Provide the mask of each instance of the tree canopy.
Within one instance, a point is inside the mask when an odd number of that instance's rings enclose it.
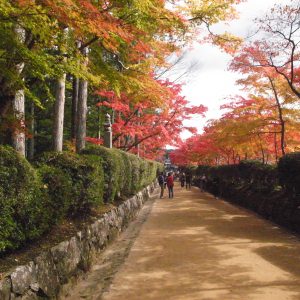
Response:
[[[173,84],[167,80],[159,80],[156,74],[157,70],[169,68],[168,58],[172,55],[179,55],[183,48],[195,38],[198,26],[204,24],[208,26],[235,16],[234,4],[238,4],[240,0],[199,1],[127,0],[106,1],[82,0],[5,0],[0,2],[0,122],[0,136],[2,144],[12,144],[22,154],[32,158],[34,153],[52,149],[61,151],[63,143],[69,142],[74,145],[75,141],[77,152],[85,147],[85,141],[101,143],[101,132],[105,113],[110,113],[114,120],[114,145],[128,151],[133,151],[136,146],[142,144],[147,153],[154,153],[161,150],[167,144],[178,140],[180,131],[184,129],[183,121],[192,114],[204,112],[205,108],[201,104],[197,107],[188,107],[187,102],[180,94],[180,86]],[[156,144],[152,142],[156,135]],[[114,97],[107,97],[109,92]]]
[[[299,66],[300,50],[299,46],[300,18],[300,4],[291,0],[287,5],[277,4],[262,18],[254,21],[256,28],[256,34],[241,43],[234,43],[240,39],[226,41],[223,36],[223,42],[218,44],[226,51],[232,55],[232,59],[229,69],[240,74],[240,79],[236,82],[243,89],[243,95],[237,95],[228,99],[228,104],[219,107],[223,112],[221,119],[209,121],[202,134],[196,134],[181,145],[171,154],[175,163],[182,164],[228,164],[237,163],[243,159],[255,159],[267,163],[276,162],[282,155],[299,150],[299,95]],[[229,46],[233,43],[234,47]]]

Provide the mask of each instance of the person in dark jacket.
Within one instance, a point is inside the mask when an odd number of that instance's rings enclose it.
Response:
[[[184,187],[185,185],[185,173],[181,173],[180,176],[181,187]]]
[[[191,174],[188,172],[187,172],[185,177],[186,185],[186,189],[190,189],[191,187],[191,179],[192,181]]]
[[[165,186],[165,178],[163,173],[162,171],[158,177],[158,181],[160,188],[160,198],[163,198]]]
[[[174,179],[172,173],[168,173],[168,176],[166,180],[169,193],[169,198],[173,198],[174,197],[174,193],[173,189],[174,185]]]

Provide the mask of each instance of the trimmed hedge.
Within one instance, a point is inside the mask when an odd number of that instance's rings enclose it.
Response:
[[[227,165],[216,167],[200,167],[196,170],[196,174],[206,174],[208,181],[207,187],[213,189],[213,194],[220,194],[220,196],[224,196],[231,195],[234,189],[236,189],[238,193],[241,190],[248,190],[252,192],[266,193],[267,194],[271,192],[276,188],[278,188],[278,174],[276,166],[263,164],[257,161],[243,161],[237,165]]]
[[[299,197],[300,195],[300,153],[298,152],[294,153],[288,154],[281,158],[278,165],[279,177],[279,179],[280,183],[288,194],[292,197]]]
[[[114,201],[120,193],[121,190],[124,185],[124,181],[125,173],[124,164],[120,155],[116,149],[110,149],[98,146],[90,146],[81,153],[88,155],[93,155],[98,156],[103,158],[103,162],[104,180],[105,184],[104,189],[104,200],[106,203]]]
[[[88,156],[80,156],[73,153],[59,153],[51,152],[43,155],[39,160],[37,166],[43,182],[44,183],[44,187],[48,189],[48,193],[51,198],[51,207],[47,208],[53,215],[55,222],[58,221],[66,215],[71,216],[75,216],[85,214],[89,214],[92,207],[99,205],[103,203],[103,191],[104,179],[101,158],[92,155]]]
[[[38,167],[38,172],[43,183],[43,187],[46,193],[50,200],[48,204],[46,209],[51,216],[51,223],[55,224],[60,221],[66,216],[71,205],[72,197],[73,196],[72,189],[72,181],[70,177],[65,174],[67,173],[58,168],[51,166],[52,165],[41,164],[39,168]]]
[[[205,174],[207,178],[205,189],[213,194],[217,197],[221,197],[225,199],[252,210],[273,221],[297,231],[300,232],[300,153],[292,153],[281,158],[278,165],[266,165],[256,161],[243,161],[237,165],[230,165],[214,167],[204,166],[199,166],[194,172],[194,183],[200,187],[200,177]]]
[[[133,165],[131,162],[130,154],[127,153],[123,151],[120,151],[120,154],[122,157],[124,165],[124,169],[127,174],[131,174],[131,176],[124,176],[124,185],[122,191],[123,191],[123,195],[128,196],[132,194],[133,192],[133,172],[134,170]]]
[[[158,170],[162,168],[161,164],[141,159],[133,155],[114,149],[109,149],[98,146],[90,146],[80,155],[68,152],[58,153],[50,152],[43,155],[32,165],[11,148],[6,146],[0,146],[0,256],[14,249],[19,248],[27,242],[39,237],[53,226],[65,218],[73,218],[89,214],[93,208],[96,208],[104,203],[112,202],[134,194],[155,180]]]
[[[81,153],[87,155],[93,155],[102,157],[103,161],[104,179],[105,184],[104,189],[104,199],[105,203],[112,202],[125,196],[129,196],[134,194],[155,180],[158,171],[163,166],[159,163],[150,161],[139,158],[135,155],[115,149],[110,149],[99,146],[90,145]]]
[[[45,196],[41,188],[41,183],[36,171],[27,161],[11,148],[6,146],[1,146],[0,149],[0,254],[7,249],[11,249],[19,247],[27,240],[33,239],[39,236],[45,231],[49,217],[46,210],[44,208],[48,201],[48,197]]]

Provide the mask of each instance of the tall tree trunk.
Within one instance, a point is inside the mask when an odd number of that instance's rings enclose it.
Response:
[[[86,130],[87,112],[87,108],[88,86],[88,81],[84,79],[80,79],[79,84],[78,100],[77,113],[76,139],[76,152],[78,153],[84,149],[86,144]],[[85,56],[85,64],[87,67],[88,61],[88,48],[84,48],[82,52]]]
[[[259,141],[258,140],[260,150],[262,157],[262,163],[265,164],[265,151],[263,147],[263,141],[262,141],[260,133],[257,133],[257,134]]]
[[[235,152],[236,151],[232,150],[232,160],[233,164],[236,164],[236,157]]]
[[[73,75],[72,86],[72,106],[71,125],[71,136],[72,140],[75,140],[76,139],[76,135],[77,129],[76,130],[77,122],[77,115],[78,105],[79,87],[79,78]],[[76,47],[79,49],[81,46],[81,42],[77,41],[76,43]]]
[[[33,160],[34,159],[35,149],[35,109],[34,102],[31,103],[30,112],[31,116],[30,129],[32,136],[29,140],[28,147],[28,158],[29,160]]]
[[[16,91],[12,104],[14,115],[17,121],[16,127],[14,126],[12,134],[12,143],[15,150],[25,157],[26,145],[25,147],[26,142],[25,135],[25,96],[24,91],[25,90],[21,89]],[[15,32],[18,40],[22,43],[26,42],[25,41],[25,30],[21,26],[17,25],[15,28]],[[24,68],[24,62],[17,64],[16,69],[20,76]]]
[[[286,153],[285,152],[285,145],[286,147],[285,142],[285,122],[282,118],[281,127],[281,138],[280,142],[282,154],[283,157]]]
[[[79,85],[79,89],[78,106],[77,117],[77,121],[76,148],[76,152],[78,153],[85,148],[86,140],[85,142],[86,136],[86,124],[87,116],[86,118],[87,112],[87,100],[88,88],[88,84],[87,80],[81,79]]]
[[[66,86],[66,74],[64,73],[57,79],[56,84],[56,96],[54,108],[53,130],[52,143],[54,151],[61,152],[63,151],[63,146],[64,124],[64,118]],[[66,49],[66,40],[69,30],[66,26],[63,29],[63,34],[61,38],[61,46],[59,50],[63,53]],[[66,56],[63,61],[66,62]]]
[[[54,108],[54,112],[53,133],[53,150],[58,152],[62,152],[63,148],[63,137],[64,117],[65,97],[66,75],[67,74],[63,74],[57,81],[56,86],[56,98]]]
[[[275,131],[274,136],[274,143],[275,155],[275,159],[277,163],[278,161],[278,155],[277,140],[277,134]]]
[[[265,152],[262,145],[261,140],[260,142],[260,149],[262,157],[262,163],[265,164]]]
[[[265,164],[265,153],[263,148],[261,144],[260,146],[262,157],[262,163]]]
[[[13,128],[12,137],[13,148],[23,156],[25,157],[25,149],[26,151],[25,142],[26,144],[25,135],[25,101],[24,90],[19,90],[18,92],[17,90],[13,103],[13,107],[14,115],[17,121],[17,125]]]
[[[72,88],[72,107],[71,126],[71,138],[74,139],[76,138],[76,134],[77,118],[78,99],[79,91],[79,79],[75,77],[73,77]]]
[[[274,81],[269,77],[269,80],[275,97],[278,114],[279,121],[281,128],[281,132],[280,143],[282,155],[285,155],[285,121],[284,121],[282,109],[278,94],[276,88]]]
[[[139,135],[135,135],[135,140],[134,144],[135,142],[136,154],[139,158],[140,156],[140,146],[138,136]]]

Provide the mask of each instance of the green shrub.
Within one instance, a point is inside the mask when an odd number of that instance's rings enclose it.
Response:
[[[116,149],[109,149],[112,153],[116,162],[117,162],[117,166],[116,170],[117,170],[116,174],[117,182],[117,191],[116,195],[118,199],[119,197],[120,199],[121,195],[125,195],[124,191],[127,179],[126,177],[130,176],[127,169],[126,168],[125,163],[124,156],[122,156],[121,151],[120,151]]]
[[[34,239],[46,230],[48,219],[47,212],[43,209],[47,200],[42,194],[41,189],[41,184],[35,171],[28,161],[11,148],[4,146],[0,146],[0,253],[9,250],[17,248],[27,240]]]
[[[117,198],[134,194],[147,185],[154,181],[157,175],[158,168],[162,168],[162,165],[158,163],[145,160],[139,158],[135,155],[115,149],[110,149],[100,146],[90,145],[81,153],[88,155],[95,155],[100,156],[103,160],[104,177],[105,181],[104,196],[105,202],[112,202]]]
[[[121,175],[120,157],[115,149],[109,149],[104,147],[91,145],[81,153],[88,155],[94,155],[102,158],[103,162],[104,180],[104,199],[105,203],[109,203],[114,201],[120,191],[121,187],[120,186],[122,182]]]
[[[46,231],[66,217],[73,217],[90,213],[91,209],[102,204],[105,197],[106,202],[112,202],[118,197],[128,196],[137,192],[143,187],[153,182],[157,175],[158,168],[162,168],[162,165],[155,162],[143,160],[134,155],[123,152],[116,149],[109,149],[97,146],[89,146],[80,156],[70,152],[57,153],[53,152],[44,153],[37,161],[34,169],[28,161],[11,148],[0,146],[0,255],[17,248],[29,241],[39,237]]]
[[[130,156],[131,155],[123,151],[120,151],[120,155],[122,156],[124,167],[124,174],[123,172],[124,178],[124,185],[121,191],[121,194],[125,196],[129,196],[133,194],[133,175],[132,177],[133,170],[133,166],[131,162]]]
[[[154,181],[157,178],[160,171],[161,170],[163,170],[158,162],[148,160],[148,170],[147,182],[146,180],[145,184],[148,185]]]
[[[294,152],[296,153],[292,153],[288,154],[281,158],[278,164],[279,180],[281,185],[283,186],[287,193],[293,196],[299,196],[300,194],[300,153],[298,152]]]
[[[147,178],[147,162],[145,160],[141,160],[140,158],[139,178],[139,185],[138,189],[140,190],[141,188],[145,186]]]
[[[153,181],[157,176],[157,165],[152,161],[147,161],[148,165],[148,173],[146,183],[146,186],[150,180],[152,183]]]
[[[60,200],[64,203],[62,211],[68,207],[67,211],[69,216],[75,216],[79,214],[87,214],[90,212],[91,208],[103,203],[103,173],[101,160],[97,157],[92,155],[86,156],[80,156],[73,153],[66,152],[60,153],[54,152],[50,152],[44,154],[39,160],[40,167],[44,164],[55,168],[56,170],[52,169],[52,174],[54,176],[48,175],[42,172],[43,178],[45,184],[56,184],[58,189],[67,196],[70,195],[70,199]],[[55,207],[57,200],[55,199],[57,192],[52,189],[49,193],[53,207]],[[55,175],[55,173],[60,175],[60,177],[65,176],[65,180],[61,182],[55,179]]]
[[[71,205],[73,197],[72,188],[72,178],[65,172],[59,168],[49,165],[41,164],[38,169],[41,179],[43,183],[43,187],[48,196],[50,200],[45,208],[51,216],[51,223],[55,224],[63,219],[67,215]]]
[[[94,207],[95,206],[99,206],[99,205],[104,203],[104,175],[103,162],[102,158],[96,155],[83,155],[84,158],[87,164],[87,167],[92,171],[90,174],[90,179],[91,179],[88,189],[86,186],[87,192],[87,196],[90,200]]]
[[[19,227],[17,222],[14,218],[14,206],[11,202],[13,201],[5,196],[1,188],[0,193],[0,256],[5,251],[17,248],[19,245],[25,241],[25,236],[23,230]]]
[[[140,180],[141,182],[140,175],[141,177],[140,171],[140,167],[141,161],[137,156],[132,154],[128,154],[129,159],[131,163],[132,169],[132,173],[131,177],[132,179],[131,190],[131,194],[133,194],[137,193],[140,189]]]
[[[234,194],[238,195],[242,190],[248,190],[252,193],[260,192],[261,193],[269,193],[275,190],[278,186],[278,176],[277,167],[274,165],[267,165],[257,161],[242,161],[237,165],[226,165],[210,167],[208,166],[199,166],[194,172],[195,175],[199,177],[203,174],[205,174],[207,178],[207,186],[210,191],[216,194],[233,197]]]
[[[276,165],[267,165],[262,163],[258,161],[243,161],[238,165],[239,171],[239,176],[243,181],[243,182],[248,184],[252,186],[253,191],[264,192],[268,193],[275,189],[278,184],[278,174]]]

